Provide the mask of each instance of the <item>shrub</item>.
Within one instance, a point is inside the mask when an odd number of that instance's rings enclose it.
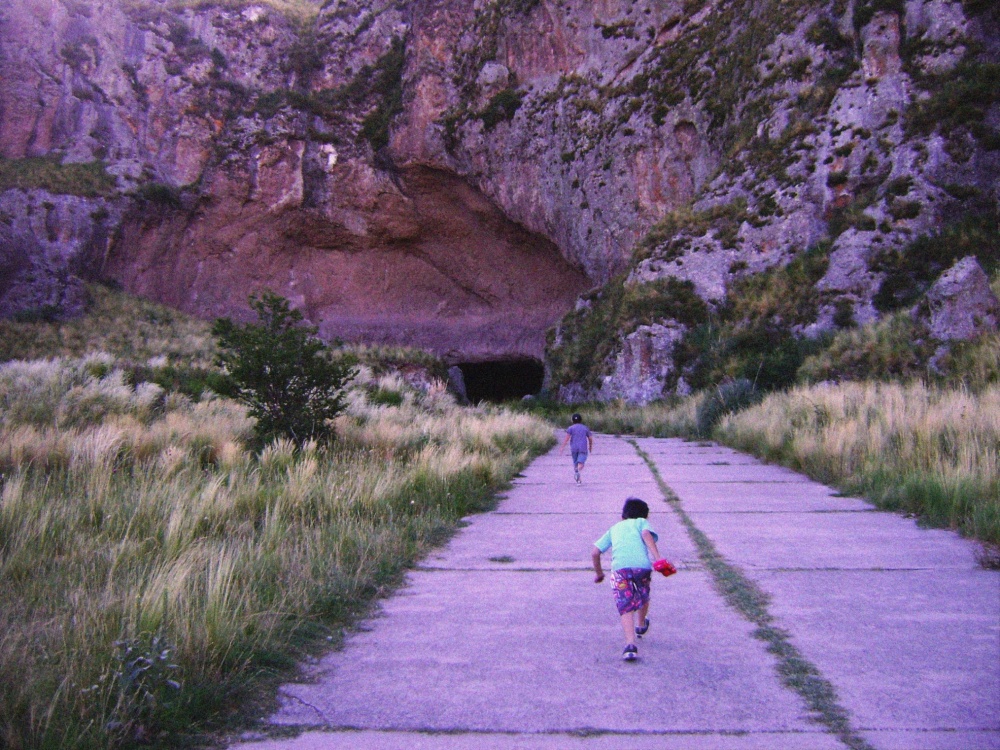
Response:
[[[381,387],[377,387],[368,394],[368,401],[374,405],[397,406],[402,405],[404,398],[401,392]]]
[[[554,333],[550,339],[548,354],[554,383],[581,382],[587,387],[595,386],[603,373],[607,362],[613,355],[617,343],[616,332],[627,333],[642,325],[649,325],[670,319],[694,326],[708,318],[708,307],[697,295],[691,282],[670,277],[646,284],[627,284],[624,275],[618,275],[592,297],[590,307],[571,313],[564,318],[561,327],[562,342],[556,347]]]
[[[256,324],[237,325],[227,318],[218,320],[213,327],[221,351],[219,362],[228,372],[230,385],[222,390],[247,406],[250,414],[256,421],[255,434],[260,445],[281,436],[300,446],[311,440],[325,442],[335,437],[331,421],[345,408],[343,388],[354,375],[353,363],[343,358],[332,360],[326,355],[326,347],[316,336],[317,328],[302,325],[303,313],[291,309],[287,300],[270,292],[250,297],[250,305],[259,317]]]
[[[392,120],[403,109],[402,94],[402,75],[405,62],[405,44],[400,38],[393,38],[390,50],[377,61],[372,72],[371,89],[381,97],[375,110],[368,115],[362,123],[361,136],[367,140],[376,152],[389,144],[389,130]]]
[[[137,189],[136,196],[145,202],[172,208],[181,207],[180,191],[171,185],[155,182],[144,184]]]
[[[986,148],[995,149],[999,146],[996,129],[989,125],[988,116],[990,109],[1000,98],[995,82],[1000,74],[1000,65],[993,63],[978,63],[968,55],[955,69],[928,79],[927,83],[932,92],[930,97],[916,100],[907,112],[905,124],[908,135],[927,135],[937,129],[949,136],[954,130],[967,130],[983,143]]]
[[[926,365],[937,346],[928,340],[926,333],[907,313],[901,312],[874,324],[859,329],[853,328],[838,332],[826,350],[806,358],[799,370],[798,379],[802,382],[836,381],[869,379],[882,380],[899,380],[923,377],[927,374]]]
[[[905,247],[888,251],[875,258],[871,266],[873,271],[884,273],[884,278],[873,300],[875,307],[882,313],[913,305],[940,275],[958,260],[969,255],[975,255],[988,274],[1000,267],[1000,222],[988,213],[978,215],[972,214],[938,232],[920,237]]]
[[[870,22],[876,13],[881,12],[891,12],[896,13],[902,18],[905,13],[905,2],[902,0],[863,0],[854,7],[853,24],[856,30],[859,31]]]
[[[756,404],[762,400],[763,395],[750,380],[742,379],[726,382],[707,392],[697,409],[696,416],[697,433],[702,437],[708,438],[715,426],[725,415],[740,411]]]
[[[826,342],[820,339],[808,339],[794,333],[794,327],[806,325],[815,319],[821,299],[813,287],[826,271],[829,260],[829,246],[825,243],[811,248],[784,267],[777,267],[733,282],[724,302],[707,321],[690,329],[674,355],[689,384],[696,388],[709,388],[728,379],[746,378],[763,390],[782,388],[794,383],[798,369],[807,356],[822,348]]]
[[[499,123],[512,119],[521,105],[523,96],[520,92],[512,88],[507,88],[496,94],[490,101],[480,116],[487,131],[491,130]]]

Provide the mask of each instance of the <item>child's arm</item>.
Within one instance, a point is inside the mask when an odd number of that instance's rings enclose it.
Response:
[[[592,550],[592,558],[595,575],[594,582],[599,583],[603,581],[605,576],[602,568],[601,559],[601,551],[595,546]]]
[[[560,452],[561,454],[565,452],[566,447],[569,443],[571,438],[570,434],[567,432],[565,439],[561,447]]]
[[[652,561],[660,560],[660,555],[657,548],[655,539],[652,532],[645,528],[641,533],[642,539],[646,546],[651,563]]]

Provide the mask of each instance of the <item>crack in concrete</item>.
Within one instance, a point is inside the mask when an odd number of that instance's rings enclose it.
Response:
[[[304,707],[313,711],[318,715],[324,727],[325,726],[329,726],[329,719],[320,708],[312,704],[300,697],[286,692],[281,692],[285,699],[296,702]],[[316,726],[314,725],[306,725],[294,725],[297,726]]]

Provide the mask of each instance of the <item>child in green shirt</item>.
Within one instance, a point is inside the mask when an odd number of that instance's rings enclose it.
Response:
[[[613,585],[615,598],[626,640],[626,644],[622,656],[625,661],[633,661],[637,659],[636,637],[645,634],[649,626],[650,587],[652,568],[661,569],[661,561],[656,544],[658,537],[647,521],[649,509],[647,504],[639,498],[630,497],[625,501],[622,512],[622,520],[610,528],[595,544],[592,555],[596,584],[604,580],[604,574],[601,563],[601,555],[610,548],[612,552]]]

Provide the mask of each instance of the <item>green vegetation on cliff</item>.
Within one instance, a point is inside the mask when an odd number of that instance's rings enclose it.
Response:
[[[106,165],[102,162],[68,163],[56,156],[15,159],[0,158],[0,192],[10,189],[30,190],[39,189],[55,194],[73,195],[92,198],[114,195],[116,188],[115,178],[106,172]]]

